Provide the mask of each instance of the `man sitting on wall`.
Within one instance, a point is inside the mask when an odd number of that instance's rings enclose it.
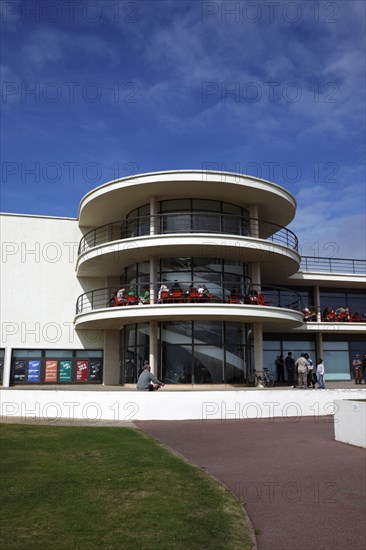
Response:
[[[136,390],[141,391],[153,391],[157,390],[165,384],[161,382],[151,372],[151,365],[145,364],[143,370],[138,378]]]

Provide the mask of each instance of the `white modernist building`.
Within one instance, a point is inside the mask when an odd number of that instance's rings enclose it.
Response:
[[[364,334],[366,326],[365,262],[360,260],[300,257],[296,235],[286,228],[296,214],[296,201],[287,190],[273,183],[241,174],[189,170],[143,174],[112,181],[93,190],[82,198],[77,219],[10,214],[1,215],[2,255],[1,300],[1,378],[3,387],[18,386],[97,384],[134,387],[141,368],[147,360],[159,378],[167,384],[198,387],[205,385],[247,385],[253,374],[267,368],[276,376],[277,358],[291,351],[295,357],[305,351],[314,359],[324,357],[327,367],[327,380],[350,380],[350,364],[355,353],[365,354]]]

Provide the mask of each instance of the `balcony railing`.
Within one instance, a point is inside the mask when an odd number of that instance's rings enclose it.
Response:
[[[199,284],[189,281],[179,281],[179,284],[160,282],[151,284],[146,282],[131,286],[127,284],[121,286],[119,291],[111,287],[102,288],[87,292],[78,297],[76,305],[76,314],[112,307],[125,307],[143,305],[150,305],[153,296],[155,304],[173,304],[177,307],[181,304],[193,304],[224,303],[233,304],[283,307],[301,311],[301,297],[295,290],[265,285],[261,287],[251,284],[240,284],[233,286],[233,282]]]
[[[298,249],[298,240],[295,234],[289,229],[267,221],[221,213],[212,213],[203,211],[185,212],[180,211],[159,214],[155,216],[144,216],[129,218],[95,228],[84,235],[80,241],[78,255],[91,248],[110,242],[154,234],[167,234],[192,233],[194,234],[205,233],[224,234],[254,237],[269,240],[296,250]]]
[[[335,323],[346,323],[350,322],[355,323],[366,323],[366,314],[358,311],[353,312],[346,306],[340,306],[334,310],[330,305],[322,309],[320,306],[308,306],[303,307],[302,311],[304,318],[304,322],[312,322]]]
[[[303,271],[317,272],[358,274],[362,275],[366,274],[366,260],[335,258],[318,257],[302,256],[301,261],[300,270]]]

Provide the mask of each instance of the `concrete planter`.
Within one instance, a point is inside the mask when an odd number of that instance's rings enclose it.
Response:
[[[366,400],[334,400],[335,409],[334,420],[335,440],[361,447],[366,448]]]

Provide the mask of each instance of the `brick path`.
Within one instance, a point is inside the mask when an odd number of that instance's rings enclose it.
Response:
[[[365,491],[366,457],[365,450],[334,441],[333,417],[262,420],[186,421],[142,421],[134,423],[141,429],[209,472],[230,488],[244,504],[253,525],[261,533],[257,538],[258,550],[364,550],[366,546],[366,504]]]

